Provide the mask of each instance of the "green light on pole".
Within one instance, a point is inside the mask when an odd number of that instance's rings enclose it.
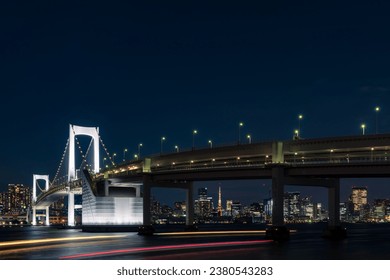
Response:
[[[378,134],[379,127],[377,126],[379,126],[378,121],[378,116],[380,111],[380,107],[377,106],[375,109],[376,115],[376,134]]]

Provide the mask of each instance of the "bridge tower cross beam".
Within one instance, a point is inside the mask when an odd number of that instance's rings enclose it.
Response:
[[[100,164],[99,141],[99,127],[86,127],[78,126],[70,124],[69,139],[69,154],[68,177],[68,181],[72,181],[72,180],[76,179],[75,156],[75,137],[78,135],[84,135],[92,137],[93,141],[94,149],[94,172],[97,173],[100,171]]]

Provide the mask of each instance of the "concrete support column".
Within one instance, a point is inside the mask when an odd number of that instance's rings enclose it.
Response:
[[[37,223],[36,222],[36,206],[33,206],[32,209],[32,224],[34,227]]]
[[[277,166],[272,169],[272,198],[273,202],[272,211],[272,225],[275,226],[283,226],[284,224],[284,180],[285,182],[284,175],[284,168],[282,167]]]
[[[341,225],[340,224],[340,179],[336,179],[333,185],[334,186],[329,187],[328,190],[328,194],[329,214],[329,226],[333,227]]]
[[[109,195],[109,181],[108,179],[104,181],[104,194],[107,198]]]
[[[75,210],[74,201],[74,193],[70,192],[69,191],[68,198],[68,226],[73,226],[75,225],[74,208]]]
[[[141,197],[141,190],[140,186],[137,186],[136,189],[136,197]]]
[[[143,225],[146,226],[151,226],[151,184],[149,180],[148,179],[144,179],[143,186]]]
[[[193,184],[191,181],[188,185],[186,197],[186,225],[188,226],[192,226],[194,223],[194,208],[193,189]]]
[[[49,215],[50,215],[49,211],[49,207],[50,206],[46,207],[46,221],[45,222],[46,226],[50,226],[50,219]]]
[[[347,232],[346,228],[342,227],[340,221],[340,179],[335,179],[328,187],[328,193],[329,215],[329,221],[327,229],[324,230],[323,236],[324,238],[337,239],[335,240],[343,239],[347,237]]]

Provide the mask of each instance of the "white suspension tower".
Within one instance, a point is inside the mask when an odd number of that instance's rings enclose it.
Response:
[[[37,208],[35,204],[37,200],[37,180],[44,180],[45,182],[45,191],[48,191],[49,189],[49,175],[38,175],[34,174],[33,177],[33,198],[32,196],[34,207],[33,205],[32,212],[32,225],[36,225],[36,212]],[[50,225],[49,220],[49,206],[47,206],[46,208],[45,206],[46,214],[46,225],[48,226]]]
[[[69,154],[68,177],[68,181],[70,182],[77,179],[76,173],[75,162],[75,137],[78,135],[83,135],[92,137],[93,141],[94,149],[94,167],[93,171],[97,174],[100,170],[100,165],[99,142],[99,127],[86,127],[78,126],[70,124],[69,137]],[[68,201],[68,226],[75,226],[74,213],[75,206],[74,203],[74,195],[69,188]]]

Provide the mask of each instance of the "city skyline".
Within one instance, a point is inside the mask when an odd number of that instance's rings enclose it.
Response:
[[[155,9],[145,4],[120,4],[113,6],[77,4],[77,7],[55,3],[47,5],[27,2],[22,5],[7,2],[3,10],[0,51],[3,55],[0,70],[2,80],[0,90],[5,97],[0,115],[4,134],[0,156],[0,190],[4,190],[9,183],[32,184],[32,174],[47,174],[54,178],[68,135],[68,124],[99,126],[102,138],[111,153],[118,153],[117,160],[121,160],[124,149],[128,150],[126,156],[158,154],[163,146],[164,151],[208,146],[211,139],[213,146],[242,141],[259,141],[292,139],[297,128],[301,138],[370,134],[390,132],[390,82],[388,72],[390,39],[385,35],[390,25],[386,11],[389,4],[339,3],[336,10],[332,4],[250,3],[238,6],[233,3],[162,4],[155,1]],[[366,185],[380,196],[389,197],[390,179],[344,179],[342,183],[342,192],[355,185]],[[263,182],[246,181],[241,184],[252,190]],[[326,195],[325,189],[313,189],[309,191],[320,197]]]
[[[197,183],[194,192],[194,197],[197,196],[197,191],[202,188],[206,187],[208,190],[209,196],[213,197],[214,201],[218,202],[218,188],[221,187],[223,201],[230,200],[238,200],[244,205],[250,205],[251,203],[260,202],[271,197],[271,183],[267,180],[257,180],[257,187],[254,182],[248,183],[245,189],[250,191],[242,193],[240,189],[237,189],[237,182],[232,181],[228,182],[214,182],[206,184]],[[327,190],[324,188],[316,187],[285,186],[285,192],[300,192],[303,197],[311,197],[314,202],[321,203],[327,207],[328,203]],[[367,187],[368,191],[368,202],[371,203],[377,199],[390,199],[390,194],[385,192],[385,193],[377,187],[372,187],[368,185],[364,185],[354,184],[356,185],[345,186],[340,189],[340,196],[341,202],[346,202],[349,200],[353,187]],[[179,190],[159,189],[157,188],[152,190],[153,196],[163,204],[170,206],[177,201],[185,200],[185,192]],[[381,180],[381,183],[387,183],[387,180]],[[178,199],[172,198],[175,194]],[[240,182],[241,185],[246,185],[241,182]],[[362,180],[367,182],[370,180]],[[318,188],[320,193],[318,195]],[[312,190],[317,190],[317,192]]]
[[[266,223],[272,216],[272,200],[270,196],[260,200],[253,200],[249,203],[244,203],[235,197],[222,198],[221,184],[218,184],[218,200],[215,194],[206,187],[194,190],[194,212],[198,223],[230,223],[246,221],[252,223]],[[368,201],[368,187],[355,186],[350,189],[349,199],[340,201],[340,218],[342,222],[354,223],[359,222],[381,222],[390,221],[390,198],[378,198]],[[320,222],[328,218],[328,210],[326,205],[319,201],[315,201],[311,196],[307,196],[299,191],[284,191],[284,220],[289,223],[307,223]],[[32,191],[28,186],[9,184],[7,192],[0,192],[0,215],[3,225],[9,222],[28,224],[28,218],[31,214]],[[187,205],[186,201],[177,200],[172,203],[163,203],[153,195],[151,211],[154,223],[183,223],[186,217]],[[50,224],[64,224],[67,219],[67,206],[64,197],[50,207]],[[77,221],[81,223],[81,213],[79,211]],[[41,216],[39,223],[45,223]],[[78,204],[82,201],[78,199]]]

